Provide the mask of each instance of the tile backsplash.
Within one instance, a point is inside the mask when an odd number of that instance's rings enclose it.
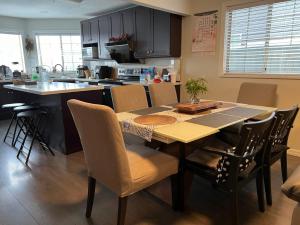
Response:
[[[143,63],[132,63],[118,64],[116,61],[112,60],[87,61],[83,63],[88,66],[91,70],[95,71],[95,67],[98,66],[110,66],[116,68],[114,69],[121,68],[142,68],[157,67],[158,71],[160,71],[165,68],[169,70],[176,71],[177,75],[177,80],[180,81],[181,58],[150,58],[148,59],[143,60]]]

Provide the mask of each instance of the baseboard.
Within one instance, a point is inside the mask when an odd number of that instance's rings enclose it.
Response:
[[[290,149],[288,150],[288,154],[293,156],[300,157],[300,150]]]

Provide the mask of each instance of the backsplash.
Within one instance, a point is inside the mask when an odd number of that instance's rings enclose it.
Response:
[[[169,70],[176,71],[178,75],[176,80],[180,81],[181,59],[179,58],[148,58],[150,59],[145,59],[143,63],[135,63],[137,64],[132,63],[124,64],[118,64],[116,61],[112,60],[107,60],[91,61],[87,61],[83,64],[88,66],[91,70],[95,71],[95,67],[98,66],[110,66],[116,68],[114,69],[121,68],[144,68],[155,67],[157,68],[159,72],[163,69],[165,68]]]

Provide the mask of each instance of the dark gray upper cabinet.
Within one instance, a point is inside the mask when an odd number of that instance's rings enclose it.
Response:
[[[99,42],[99,33],[98,20],[96,19],[92,20],[90,20],[81,22],[81,33],[82,43],[83,45],[88,44],[94,44]]]
[[[122,14],[119,12],[115,13],[114,13],[110,15],[111,25],[111,37],[112,37],[116,38],[121,36],[123,33],[123,27]]]
[[[90,22],[91,26],[91,38],[90,42],[93,43],[98,43],[99,41],[99,28],[98,19],[97,19],[95,20],[94,20]]]
[[[135,10],[133,8],[129,8],[131,9],[128,9],[121,11],[123,24],[123,32],[124,34],[128,34],[130,39],[134,41],[135,39]]]
[[[135,57],[140,58],[146,58],[150,56],[153,50],[153,10],[149,8],[143,7],[136,7],[135,10],[135,26],[136,24],[135,31],[136,35],[135,33],[136,38],[135,43]]]
[[[85,21],[81,22],[81,36],[82,44],[90,43],[91,37],[91,26],[90,21]]]
[[[106,59],[111,57],[105,47],[105,43],[109,42],[109,38],[113,37],[117,38],[126,33],[133,42],[134,52],[136,58],[167,57],[180,57],[181,53],[181,29],[182,17],[180,16],[169,13],[140,6],[137,6],[114,13],[81,22],[81,33],[83,45],[98,43],[99,53],[99,58],[103,58]]]
[[[109,16],[103,16],[98,19],[99,23],[99,34],[100,32],[98,48],[99,50],[99,58],[108,59],[110,58],[110,54],[109,53],[106,49],[105,47],[105,43],[109,42],[109,38],[111,37],[111,21]]]

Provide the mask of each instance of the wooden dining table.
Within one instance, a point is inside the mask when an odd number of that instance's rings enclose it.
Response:
[[[198,142],[219,132],[223,129],[250,119],[261,119],[265,118],[273,112],[277,110],[277,108],[230,102],[218,101],[221,104],[216,108],[205,110],[192,115],[178,112],[175,105],[165,105],[157,107],[153,107],[126,112],[117,113],[117,117],[124,132],[128,132],[134,134],[143,138],[143,133],[151,133],[151,140],[147,141],[158,141],[166,146],[172,145],[174,143],[179,143],[179,149],[178,156],[181,161],[186,157],[187,150],[186,146],[194,142]],[[176,118],[176,122],[170,124],[147,127],[136,123],[135,118],[147,115],[168,115]],[[170,204],[171,200],[170,184],[169,181],[163,181],[164,185],[160,184],[156,185],[150,192],[164,201]],[[136,130],[134,129],[126,129],[131,126],[136,127],[141,129],[145,128],[147,132],[143,132],[143,130],[139,130],[136,132],[131,132]],[[191,186],[191,181],[189,181],[187,186]],[[168,191],[166,191],[166,186],[169,186]],[[213,100],[201,100],[204,102]]]

